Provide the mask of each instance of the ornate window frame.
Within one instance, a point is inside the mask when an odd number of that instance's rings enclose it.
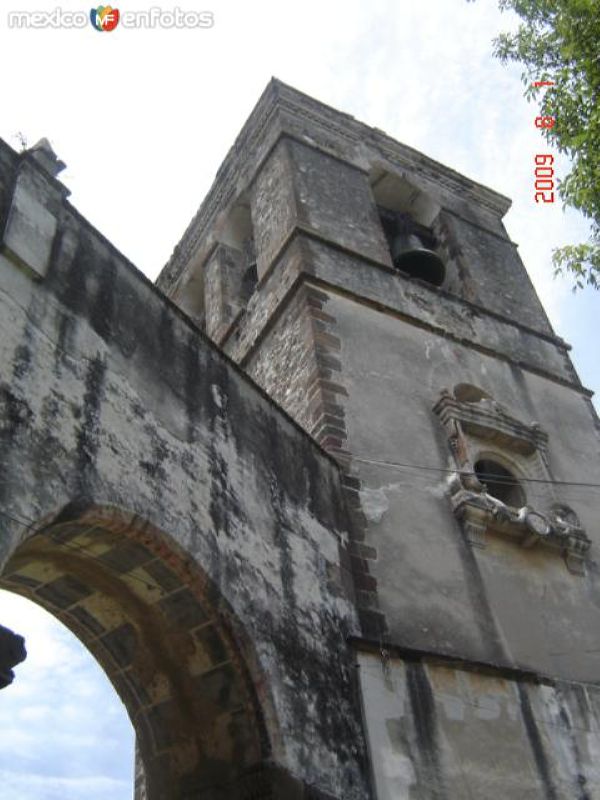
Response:
[[[548,436],[538,423],[525,424],[512,415],[486,393],[476,402],[458,400],[448,389],[443,389],[433,408],[445,429],[456,469],[450,476],[448,483],[451,507],[469,543],[477,547],[485,547],[488,531],[512,538],[524,548],[543,546],[561,553],[570,572],[580,575],[585,574],[585,558],[592,544],[574,512],[557,498],[548,461]],[[507,505],[487,492],[487,488],[475,474],[474,463],[481,457],[497,461],[513,474],[518,483],[520,478],[539,480],[545,487],[545,501],[534,507],[527,502],[521,509]]]

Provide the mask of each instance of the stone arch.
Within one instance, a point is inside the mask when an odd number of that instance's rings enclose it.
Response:
[[[277,755],[273,748],[275,717],[251,642],[236,617],[200,566],[169,536],[139,516],[114,507],[73,502],[26,532],[0,572],[0,587],[18,593],[41,605],[74,632],[103,668],[126,707],[136,733],[138,750],[144,768],[147,800],[183,800],[187,798],[238,798],[254,791],[264,762]]]

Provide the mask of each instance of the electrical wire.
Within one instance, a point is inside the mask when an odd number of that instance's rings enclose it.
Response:
[[[89,552],[85,547],[62,541],[53,537],[50,532],[50,537],[52,541],[66,549],[73,550],[84,554],[85,559],[100,561],[104,567],[115,572],[123,579],[124,575],[98,556]],[[126,578],[138,581],[147,589],[156,589],[160,594],[164,594],[164,590],[159,586],[137,576],[129,572]],[[29,527],[36,522],[33,520],[29,520],[15,516],[3,510],[0,510],[0,515],[20,524]],[[536,718],[536,722],[545,726],[560,727],[560,725],[544,719]],[[480,709],[485,709],[485,707],[462,698],[460,699],[465,703]],[[590,732],[586,729],[580,728],[572,725],[572,729],[586,733]],[[433,691],[434,695],[442,698],[450,695]],[[85,534],[98,526],[92,526],[84,531]],[[365,671],[370,672],[371,670],[363,667],[361,671]]]
[[[561,481],[546,479],[521,477],[512,479],[504,475],[485,473],[478,476],[483,480],[494,481],[498,483],[513,486],[522,482],[533,484],[549,485],[559,487],[586,488],[600,489],[600,484],[576,481]],[[371,458],[352,454],[352,459],[357,462],[396,469],[438,473],[447,475],[458,473],[459,469],[405,463]],[[85,554],[86,558],[100,560],[98,556],[91,553],[85,547],[57,540],[50,533],[50,538],[61,546]],[[35,524],[34,520],[23,519],[13,516],[6,511],[0,510],[0,514],[20,524],[28,526]],[[146,588],[152,588],[164,593],[162,588],[136,576],[129,572],[128,577],[144,584]],[[423,491],[430,490],[408,483],[401,485],[412,490]],[[105,561],[101,561],[104,566],[122,576],[121,572],[113,568]],[[410,477],[418,479],[425,479],[426,475],[421,475],[417,472]],[[344,451],[340,448],[327,448],[332,451]]]
[[[512,485],[522,482],[554,485],[555,486],[565,486],[589,488],[600,488],[600,483],[593,483],[574,481],[559,481],[551,479],[530,478],[522,477],[510,479],[502,475],[497,475],[490,473],[484,473],[487,479]],[[402,469],[406,469],[453,474],[462,471],[458,468],[437,467],[404,463],[384,460],[380,460],[352,454],[348,453],[351,459],[362,463],[385,466]],[[347,453],[343,448],[329,447],[326,449],[331,452],[337,451]]]
[[[561,481],[546,479],[521,477],[513,479],[504,475],[489,473],[481,473],[477,476],[484,481],[493,481],[497,483],[512,486],[522,483],[547,485],[559,487],[584,488],[600,489],[600,484],[576,481]],[[451,474],[460,473],[459,469],[405,463],[371,458],[365,456],[351,454],[352,460],[362,463],[402,470],[410,470],[415,471],[411,477],[418,479],[425,479],[427,475],[419,475],[418,471],[429,473]],[[83,546],[58,540],[50,533],[50,538],[57,544],[67,549],[81,553],[88,559],[101,561],[105,568],[110,569],[121,577],[124,574],[94,554],[89,552],[87,548]],[[147,588],[154,589],[164,595],[164,590],[159,586],[128,572],[128,578],[136,580]],[[36,523],[35,521],[16,517],[1,509],[0,515],[20,524],[28,527]],[[410,483],[400,485],[412,490],[429,492],[429,490]],[[328,450],[346,452],[339,448],[333,447]]]

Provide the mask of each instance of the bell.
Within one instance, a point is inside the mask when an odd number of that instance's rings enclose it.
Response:
[[[445,276],[445,270],[443,262],[435,252],[425,247],[418,236],[412,234],[400,233],[395,236],[392,242],[391,250],[392,260],[395,267],[413,277],[422,279],[436,286],[441,286]]]

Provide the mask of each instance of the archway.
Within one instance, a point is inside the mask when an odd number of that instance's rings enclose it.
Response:
[[[238,624],[199,566],[166,535],[139,517],[114,508],[71,504],[31,532],[14,551],[0,575],[0,587],[16,592],[43,606],[74,632],[101,665],[126,707],[135,730],[144,771],[148,800],[183,800],[187,798],[239,798],[242,785],[246,785],[270,753],[269,739],[248,663],[249,652]]]

